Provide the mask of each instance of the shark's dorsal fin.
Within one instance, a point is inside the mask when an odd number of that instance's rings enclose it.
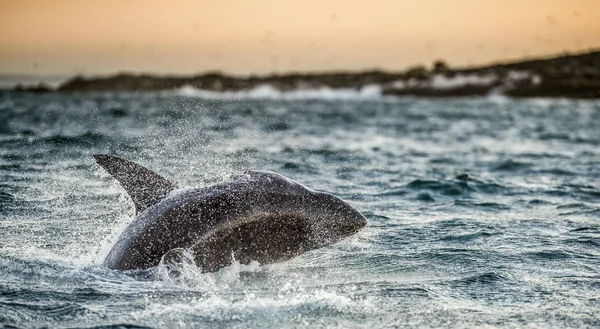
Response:
[[[115,156],[97,154],[93,156],[97,163],[116,179],[129,195],[134,202],[137,213],[140,213],[147,208],[157,203],[168,195],[172,190],[177,189],[175,185],[160,175],[142,166]]]

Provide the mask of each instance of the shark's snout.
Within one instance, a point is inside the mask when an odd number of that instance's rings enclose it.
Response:
[[[367,220],[362,214],[347,203],[340,199],[328,193],[321,193],[322,201],[318,203],[321,205],[320,211],[324,212],[320,226],[325,229],[333,240],[340,240],[356,233],[366,226]]]

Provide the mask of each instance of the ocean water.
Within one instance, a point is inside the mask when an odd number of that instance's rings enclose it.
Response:
[[[600,101],[535,99],[511,100],[501,96],[451,99],[385,98],[369,91],[336,93],[332,91],[288,94],[266,93],[219,95],[185,91],[176,93],[38,94],[3,93],[0,97],[0,327],[176,327],[237,328],[438,327],[475,328],[536,327],[600,327]],[[185,186],[208,186],[249,168],[276,171],[315,189],[331,192],[352,204],[368,218],[368,226],[356,235],[337,244],[305,254],[286,262],[264,266],[234,264],[214,274],[202,274],[193,264],[181,264],[182,276],[174,278],[161,268],[144,272],[120,272],[103,267],[102,260],[121,231],[133,217],[133,206],[117,183],[94,163],[91,154],[108,153],[136,161]]]

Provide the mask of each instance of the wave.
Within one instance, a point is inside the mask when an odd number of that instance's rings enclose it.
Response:
[[[175,95],[189,97],[193,97],[209,99],[264,99],[287,100],[305,100],[309,99],[330,100],[367,100],[382,99],[382,88],[378,85],[366,85],[358,89],[347,88],[337,89],[326,87],[315,89],[292,90],[288,91],[281,91],[269,85],[262,85],[249,90],[232,92],[217,92],[197,89],[191,86],[185,86],[175,91]]]
[[[394,87],[401,89],[420,87],[423,87],[441,90],[451,89],[472,86],[480,86],[489,87],[496,83],[499,79],[499,77],[493,74],[477,75],[479,74],[460,74],[450,77],[443,74],[436,74],[424,81],[413,78],[406,81],[401,80],[393,83]]]

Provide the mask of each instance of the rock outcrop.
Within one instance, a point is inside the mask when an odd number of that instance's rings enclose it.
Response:
[[[379,85],[384,95],[410,95],[432,97],[479,96],[497,92],[513,97],[549,97],[600,98],[600,50],[572,55],[568,54],[553,58],[539,59],[466,68],[452,68],[442,61],[436,61],[430,70],[423,66],[414,67],[403,72],[366,71],[353,73],[343,72],[303,74],[297,73],[274,75],[238,77],[216,72],[212,72],[194,76],[185,77],[122,73],[114,76],[85,78],[78,76],[64,83],[54,90],[58,92],[71,92],[156,91],[171,90],[187,87],[216,92],[249,90],[266,85],[280,91],[305,90],[324,88],[350,88],[359,90],[365,86]],[[43,85],[32,88],[20,88],[19,91],[46,92],[51,90]]]

